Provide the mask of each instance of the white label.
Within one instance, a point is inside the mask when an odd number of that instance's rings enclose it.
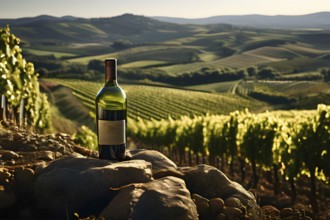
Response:
[[[124,144],[126,143],[125,120],[112,121],[106,120],[98,120],[98,134],[99,132],[98,139],[99,145],[117,145]]]

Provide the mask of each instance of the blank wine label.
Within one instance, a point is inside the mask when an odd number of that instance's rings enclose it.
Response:
[[[126,143],[125,120],[112,121],[106,120],[98,120],[98,135],[99,133],[98,139],[99,145],[117,145],[124,144]]]

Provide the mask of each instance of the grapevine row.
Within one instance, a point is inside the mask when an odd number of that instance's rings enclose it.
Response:
[[[153,86],[131,85],[122,85],[127,95],[128,101],[128,116],[136,119],[140,117],[148,120],[152,118],[157,119],[165,119],[169,117],[178,118],[183,115],[205,115],[206,113],[219,114],[224,114],[237,109],[244,109],[246,106],[258,108],[258,104],[252,106],[252,101],[229,94],[216,94],[167,88]],[[101,83],[78,80],[46,79],[49,81],[71,88],[73,91],[75,96],[83,102],[89,110],[93,111],[92,108],[97,91],[102,87],[102,83]]]
[[[319,105],[316,111],[309,112],[303,111],[300,115],[297,110],[292,118],[286,116],[282,118],[272,113],[253,114],[248,111],[240,112],[234,112],[229,115],[212,115],[188,117],[183,115],[180,119],[147,120],[141,119],[128,121],[129,135],[136,142],[152,147],[163,147],[176,154],[180,163],[186,163],[188,154],[189,164],[194,156],[197,163],[206,158],[212,165],[219,159],[223,164],[225,160],[231,165],[235,161],[242,163],[242,178],[245,179],[244,164],[249,163],[253,172],[253,186],[257,186],[259,176],[258,167],[274,171],[275,178],[274,189],[275,194],[279,192],[278,184],[280,172],[294,185],[294,180],[302,174],[310,175],[312,198],[315,198],[316,192],[315,179],[330,180],[330,110],[330,106]],[[317,210],[316,200],[312,201],[313,210]],[[295,199],[294,186],[292,199]]]

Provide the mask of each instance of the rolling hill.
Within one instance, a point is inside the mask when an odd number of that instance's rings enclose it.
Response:
[[[24,40],[32,44],[37,43],[51,44],[76,43],[104,43],[115,40],[122,37],[126,39],[138,42],[158,40],[166,40],[176,38],[182,36],[186,36],[189,32],[189,28],[176,24],[161,22],[157,20],[141,16],[129,14],[124,14],[120,16],[108,18],[98,18],[86,19],[67,16],[63,17],[55,17],[44,15],[31,18],[9,19],[0,19],[0,27],[9,24],[13,32],[18,36],[22,36]]]
[[[161,21],[176,23],[181,24],[204,24],[202,25],[210,24],[214,24],[223,23],[240,26],[245,26],[259,28],[289,29],[304,29],[311,28],[330,29],[330,12],[320,12],[316,13],[304,15],[290,16],[282,15],[272,16],[260,15],[256,14],[248,15],[234,16],[236,15],[228,16],[215,16],[204,18],[191,19],[170,17],[152,17]]]
[[[62,75],[69,74],[77,68],[88,73],[87,65],[92,60],[101,61],[108,57],[115,57],[119,60],[120,68],[133,71],[137,69],[154,74],[162,73],[171,77],[198,71],[203,68],[219,68],[242,69],[254,66],[271,66],[282,74],[288,74],[299,71],[300,73],[313,71],[330,66],[328,59],[330,52],[330,30],[316,30],[319,24],[325,25],[330,21],[326,17],[330,14],[325,12],[309,15],[287,17],[283,16],[265,17],[258,17],[259,20],[268,24],[267,29],[249,27],[240,27],[227,24],[218,24],[227,20],[212,19],[206,25],[194,24],[178,24],[160,21],[153,18],[128,14],[107,18],[98,18],[86,19],[67,16],[58,18],[44,15],[32,18],[8,19],[0,19],[0,27],[9,24],[13,33],[22,39],[23,52],[33,61],[37,69],[46,68],[48,72],[54,71]],[[314,28],[310,30],[284,30],[276,29],[276,23],[289,24],[302,23]],[[250,20],[243,16],[237,16],[236,20]],[[144,75],[149,80],[150,73]]]

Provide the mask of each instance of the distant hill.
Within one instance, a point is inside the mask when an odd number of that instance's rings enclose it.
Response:
[[[30,18],[8,19],[0,19],[0,28],[8,24],[9,24],[13,32],[18,36],[23,36],[25,41],[31,43],[35,42],[39,44],[43,42],[50,44],[56,44],[60,42],[90,43],[93,42],[102,43],[120,39],[130,40],[134,42],[140,42],[144,41],[148,42],[171,39],[188,35],[189,29],[177,24],[162,22],[148,17],[129,14],[124,14],[119,16],[107,18],[93,18],[89,19],[73,17],[72,16],[56,17],[45,15]]]
[[[36,44],[49,45],[65,45],[69,43],[96,43],[105,45],[118,40],[127,40],[135,44],[161,42],[191,36],[196,32],[196,25],[190,24],[205,24],[209,25],[220,24],[229,24],[225,26],[221,28],[235,28],[235,26],[276,29],[305,29],[309,28],[330,30],[330,12],[321,12],[319,13],[297,16],[273,16],[257,15],[235,16],[216,16],[207,18],[195,19],[176,18],[166,17],[149,17],[130,14],[124,14],[116,17],[100,18],[92,18],[88,19],[69,16],[60,17],[56,17],[45,15],[35,17],[12,19],[0,19],[0,28],[9,24],[12,32],[21,37],[23,41],[32,45]],[[220,31],[219,26],[210,29],[218,28],[216,32]]]
[[[229,16],[221,17],[241,25],[245,22],[245,26],[241,27],[230,24],[218,23],[217,17],[208,18],[208,22],[213,24],[182,24],[160,21],[156,19],[139,15],[125,14],[116,17],[87,19],[69,16],[61,17],[56,17],[45,15],[30,18],[10,19],[0,19],[0,27],[9,24],[12,32],[22,40],[22,48],[28,59],[34,63],[37,70],[42,70],[43,75],[61,75],[84,74],[87,70],[87,64],[92,60],[101,61],[109,57],[116,57],[120,62],[121,68],[130,69],[126,75],[139,80],[147,79],[164,83],[171,83],[175,80],[180,81],[179,76],[199,76],[205,74],[211,74],[211,71],[205,71],[204,67],[213,69],[230,68],[235,70],[252,66],[269,66],[274,68],[282,74],[314,72],[321,68],[330,67],[329,59],[330,49],[330,30],[315,30],[315,28],[328,27],[330,13],[326,12],[302,16],[263,16],[259,15],[241,16]],[[270,29],[280,27],[281,23],[282,27],[295,24],[294,28],[300,28],[302,30]],[[259,22],[258,28],[247,27],[249,23]],[[98,67],[94,66],[88,74],[92,76],[95,70],[100,72]],[[135,69],[142,70],[138,74]],[[306,30],[307,26],[313,30]],[[262,28],[263,24],[266,28]]]
[[[295,28],[299,29],[312,28],[330,29],[330,12],[320,12],[318,13],[309,14],[305,15],[291,16],[282,15],[274,16],[259,15],[255,14],[254,15],[230,16],[214,16],[205,18],[193,19],[180,18],[170,17],[152,17],[160,21],[176,23],[181,24],[215,24],[222,23],[234,25],[239,26],[246,26],[258,28],[283,29],[290,29]]]

